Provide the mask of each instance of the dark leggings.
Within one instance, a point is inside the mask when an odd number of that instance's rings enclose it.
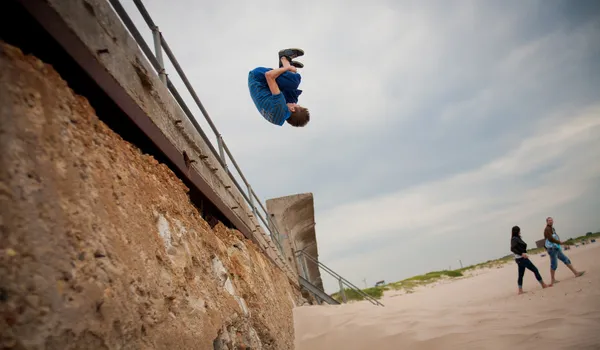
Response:
[[[540,282],[542,281],[542,278],[537,268],[536,267],[529,259],[525,258],[518,258],[520,259],[516,259],[516,261],[518,265],[518,284],[519,288],[522,288],[523,281],[523,277],[525,272],[525,269],[528,269],[532,271],[535,275],[536,279]]]

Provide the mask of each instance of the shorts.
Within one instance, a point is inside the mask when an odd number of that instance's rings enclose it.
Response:
[[[572,264],[569,258],[563,253],[561,249],[555,248],[549,248],[547,249],[550,259],[551,270],[557,270],[558,264],[558,260],[561,260],[564,264],[568,265]]]

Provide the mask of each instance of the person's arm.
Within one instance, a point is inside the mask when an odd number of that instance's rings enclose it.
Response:
[[[279,87],[276,82],[277,77],[278,77],[286,71],[295,69],[295,67],[291,66],[285,66],[283,67],[271,70],[265,73],[265,77],[270,90],[273,95],[277,95],[281,93]]]
[[[549,240],[550,242],[561,245],[563,243],[559,241],[552,237],[553,233],[551,228],[550,227],[546,227],[544,234],[545,238]]]

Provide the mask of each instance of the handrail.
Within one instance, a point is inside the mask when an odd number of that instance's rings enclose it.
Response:
[[[340,292],[345,302],[345,296],[343,290],[343,284],[344,284],[354,290],[366,299],[375,305],[384,306],[381,302],[369,295],[353,284],[341,276],[321,262],[319,261],[302,250],[296,252],[297,256],[302,255],[310,260],[316,264],[338,280],[340,284]]]
[[[250,198],[247,198],[246,195],[238,185],[238,188],[244,196],[248,203],[254,203],[251,199],[253,197],[255,198],[263,211],[267,219],[266,220],[256,211],[256,207],[253,207],[253,211],[255,215],[259,217],[263,223],[267,228],[271,234],[272,239],[273,237],[272,233],[273,228],[276,234],[277,233],[274,240],[280,250],[282,254],[284,254],[283,249],[279,240],[279,236],[280,234],[274,222],[270,218],[268,212],[255,192],[251,187],[246,179],[243,174],[239,166],[233,157],[226,143],[223,140],[222,144],[224,151],[229,157],[238,173],[248,188]],[[268,226],[270,222],[271,226]]]
[[[301,286],[305,288],[311,293],[319,299],[331,305],[338,305],[341,303],[335,299],[314,285],[304,278],[300,276],[299,277],[299,282]]]
[[[108,0],[131,34],[152,66],[156,71],[161,81],[165,84],[184,113],[200,136],[206,143],[210,151],[217,160],[251,209],[254,216],[260,219],[256,228],[250,227],[252,237],[259,243],[253,233],[260,227],[261,221],[272,242],[274,242],[279,252],[278,257],[286,264],[285,254],[280,241],[281,235],[279,231],[262,202],[244,175],[219,131],[207,112],[164,37],[146,9],[141,0],[133,0],[134,3],[153,35],[155,53],[152,52],[129,16],[118,0]],[[203,130],[166,73],[162,56],[162,50],[164,50],[169,60],[173,66],[216,137],[218,147],[218,151]],[[377,305],[384,306],[380,302],[373,298],[314,258],[301,251],[307,257],[339,280],[344,303],[346,300],[342,285],[348,286],[356,291],[366,299]],[[228,158],[246,186],[246,192],[226,165]],[[254,200],[258,203],[263,212],[265,217],[257,210]],[[234,211],[235,215],[239,217],[238,213]]]
[[[152,66],[157,72],[161,80],[165,83],[184,113],[205,142],[213,155],[219,162],[254,214],[264,224],[264,228],[276,245],[280,253],[285,257],[285,253],[279,241],[279,233],[269,216],[267,211],[244,175],[219,131],[207,112],[164,37],[146,9],[141,0],[132,0],[153,34],[156,56],[152,51],[121,4],[119,0],[108,0],[111,4],[142,50]],[[212,143],[199,124],[170,79],[167,77],[162,59],[161,47],[164,50],[169,60],[177,72],[217,139],[219,151],[216,150]],[[231,161],[248,190],[244,191],[232,172],[227,167],[227,157]],[[257,201],[264,212],[266,219],[259,213],[253,199]],[[249,228],[254,231],[254,227]],[[273,231],[277,232],[276,236]],[[270,228],[269,222],[272,224]]]

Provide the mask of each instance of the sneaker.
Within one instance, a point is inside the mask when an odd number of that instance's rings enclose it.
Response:
[[[304,66],[304,64],[298,61],[290,61],[292,66],[296,67],[297,68],[303,68]]]
[[[294,48],[290,48],[288,49],[284,49],[279,51],[278,55],[280,60],[280,58],[285,56],[286,57],[291,61],[293,59],[304,55],[304,51],[302,49]]]
[[[294,48],[292,49],[286,49],[280,50],[278,54],[279,65],[280,69],[283,66],[281,62],[281,57],[286,57],[290,64],[294,65],[293,60],[293,59],[304,55],[304,51],[300,49]]]

